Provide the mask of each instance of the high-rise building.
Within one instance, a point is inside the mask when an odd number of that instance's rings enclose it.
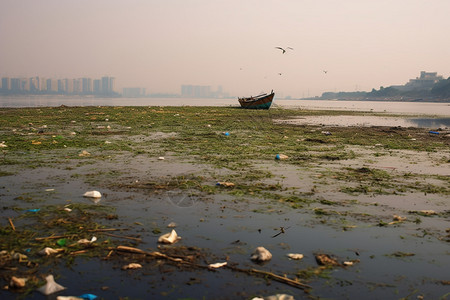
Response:
[[[69,79],[67,78],[63,80],[64,82],[65,88],[65,92],[69,94],[72,94],[74,92],[73,85],[73,79]]]
[[[82,93],[85,94],[91,94],[93,90],[92,87],[92,79],[90,78],[82,78]]]
[[[2,90],[5,91],[9,91],[11,88],[11,81],[9,77],[3,77],[2,80]]]
[[[114,89],[115,79],[116,78],[105,76],[101,78],[101,93],[105,95],[109,95],[114,93]]]
[[[93,93],[97,95],[100,94],[101,94],[101,80],[97,79],[93,80]]]
[[[47,87],[47,91],[50,92],[57,92],[58,90],[58,83],[56,79],[47,79],[46,83]]]

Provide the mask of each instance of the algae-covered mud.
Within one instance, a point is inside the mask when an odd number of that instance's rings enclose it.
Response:
[[[303,124],[288,121],[315,116],[358,116],[377,117],[375,113],[273,109],[266,111],[251,111],[228,107],[61,107],[50,108],[0,109],[0,217],[0,299],[55,299],[59,296],[105,299],[249,299],[279,294],[293,295],[295,299],[446,299],[450,296],[449,257],[450,141],[448,128],[332,126]],[[46,296],[37,290],[45,284],[49,274],[65,289]],[[256,247],[262,247],[271,253],[271,260],[251,259]],[[85,192],[98,191],[102,197],[85,197]],[[160,237],[173,231],[179,236]]]

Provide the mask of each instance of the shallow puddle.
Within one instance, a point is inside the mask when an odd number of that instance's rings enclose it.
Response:
[[[355,126],[360,127],[384,126],[391,127],[407,127],[430,128],[444,128],[448,129],[450,125],[450,118],[405,118],[395,117],[373,116],[342,116],[306,116],[287,120],[277,121],[280,122],[301,125],[313,125],[328,126],[351,127]]]

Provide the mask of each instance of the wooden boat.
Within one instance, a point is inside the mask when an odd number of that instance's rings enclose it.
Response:
[[[238,100],[242,108],[251,109],[269,109],[272,103],[274,96],[274,94],[273,89],[270,94],[262,94],[257,96],[244,98],[238,98]]]

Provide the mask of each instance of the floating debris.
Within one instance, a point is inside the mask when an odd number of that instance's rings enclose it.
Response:
[[[255,297],[251,299],[253,300],[294,300],[294,297],[290,295],[284,294],[275,294],[277,295],[273,295],[264,297]]]
[[[142,265],[138,263],[131,263],[122,267],[122,270],[133,269],[137,269],[142,268]]]
[[[168,224],[167,227],[169,228],[173,228],[177,227],[177,224],[174,222],[172,222]]]
[[[84,157],[92,155],[88,152],[89,151],[84,150],[79,154],[79,157]]]
[[[85,239],[81,239],[77,241],[77,244],[90,244],[96,241],[98,239],[95,236],[90,239],[92,240]]]
[[[219,186],[230,187],[234,187],[235,185],[234,183],[230,182],[217,182],[216,185]]]
[[[315,257],[316,261],[319,265],[328,266],[341,266],[341,264],[334,258],[327,254],[315,254]]]
[[[291,259],[295,260],[299,260],[303,259],[304,255],[302,254],[301,254],[290,253],[286,255]]]
[[[43,286],[38,289],[37,290],[43,294],[45,295],[49,295],[63,290],[66,289],[66,288],[60,285],[54,281],[54,279],[53,275],[48,275],[46,278],[47,283]]]
[[[406,217],[399,216],[397,215],[393,215],[393,220],[395,221],[402,222],[406,220]]]
[[[282,154],[277,154],[275,157],[276,160],[284,160],[290,158],[286,155]]]
[[[251,257],[252,260],[260,262],[267,261],[271,259],[272,258],[272,254],[266,249],[263,247],[257,247],[253,253]]]
[[[223,263],[218,263],[210,264],[209,267],[214,269],[223,267],[223,266],[227,265],[227,262],[221,262]]]
[[[29,209],[25,211],[29,212],[38,212],[41,210],[39,209]]]
[[[21,288],[25,287],[27,279],[25,278],[20,278],[13,276],[12,277],[10,281],[9,286],[9,287],[14,288]]]
[[[97,298],[97,296],[92,294],[84,294],[80,296],[81,299],[88,300],[93,300]]]
[[[84,197],[93,198],[101,198],[102,196],[100,192],[98,191],[88,191],[83,194]]]
[[[158,241],[159,243],[172,244],[178,241],[178,240],[182,238],[178,236],[175,230],[170,231],[172,232],[163,235],[159,237]]]
[[[50,255],[59,253],[64,251],[65,250],[60,248],[56,249],[49,247],[45,247],[45,248],[38,252],[38,254],[44,256],[48,256]]]
[[[437,215],[437,213],[435,211],[431,210],[422,210],[418,212],[421,213],[425,215]]]
[[[437,213],[433,210],[422,210],[418,211],[409,211],[409,213],[414,214],[416,214],[424,216],[428,216],[437,215]]]

